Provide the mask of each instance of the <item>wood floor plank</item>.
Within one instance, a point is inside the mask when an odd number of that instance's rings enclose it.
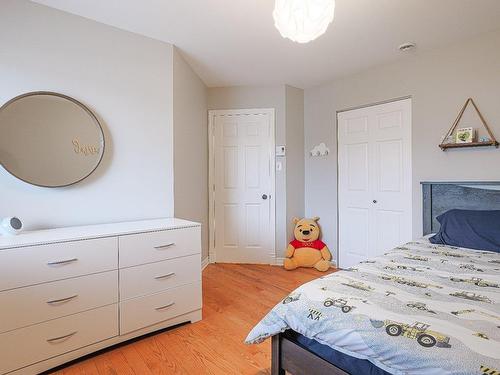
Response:
[[[72,367],[62,370],[61,371],[62,375],[99,375],[99,373],[94,360],[90,359],[91,360],[84,360],[80,362],[79,363],[77,368],[72,368]]]
[[[270,374],[271,349],[269,340],[257,345],[245,345],[244,340],[250,330],[272,307],[278,303],[291,291],[304,283],[324,275],[313,269],[299,269],[288,272],[281,267],[262,265],[219,264],[209,264],[203,273],[203,320],[194,324],[188,324],[111,349],[52,373],[57,375],[144,375],[196,374],[223,375],[229,374],[256,375]]]
[[[95,363],[99,374],[119,375],[135,375],[135,369],[129,365],[122,353],[120,349],[108,352],[101,356],[97,356],[95,359]]]

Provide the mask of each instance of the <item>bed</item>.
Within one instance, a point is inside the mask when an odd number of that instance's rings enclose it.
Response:
[[[272,374],[283,374],[287,371],[293,374],[374,375],[397,374],[500,374],[500,253],[430,243],[428,235],[439,230],[438,216],[451,209],[500,210],[500,182],[429,182],[423,184],[423,219],[424,237],[397,247],[382,256],[363,262],[356,266],[319,278],[298,288],[277,305],[248,335],[247,343],[258,343],[272,336]]]

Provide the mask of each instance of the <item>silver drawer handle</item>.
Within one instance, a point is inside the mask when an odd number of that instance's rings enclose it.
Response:
[[[77,295],[72,295],[72,296],[64,298],[53,300],[48,301],[45,303],[50,304],[56,304],[68,302],[79,296]]]
[[[55,265],[63,265],[71,263],[78,261],[78,258],[71,258],[71,259],[56,261],[51,261],[46,264],[50,266]]]
[[[52,343],[64,341],[75,335],[78,332],[76,331],[73,332],[66,335],[46,340],[47,342]]]
[[[155,308],[155,310],[160,311],[164,309],[168,308],[174,305],[176,303],[174,302],[170,302],[169,304],[159,307]]]
[[[154,248],[159,250],[160,249],[168,248],[175,245],[175,243],[171,242],[173,243],[169,243],[164,245],[155,246]]]
[[[155,279],[160,280],[158,279],[163,279],[171,277],[175,275],[175,272],[172,272],[164,275],[156,276]]]

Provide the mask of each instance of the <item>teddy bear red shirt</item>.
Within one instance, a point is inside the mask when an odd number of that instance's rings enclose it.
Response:
[[[290,244],[294,249],[306,247],[311,248],[318,250],[322,250],[326,245],[325,243],[320,240],[319,239],[311,242],[302,242],[296,239],[292,241],[291,240]]]

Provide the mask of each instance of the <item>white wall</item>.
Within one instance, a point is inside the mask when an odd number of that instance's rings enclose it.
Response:
[[[0,171],[0,216],[15,215],[23,219],[28,229],[170,216],[174,214],[173,188],[172,61],[172,46],[23,0],[1,0],[0,8],[0,105],[13,97],[26,92],[40,90],[56,91],[73,97],[89,106],[99,118],[104,128],[107,142],[104,160],[94,174],[82,182],[71,187],[54,189],[34,187],[17,180],[2,169]]]
[[[276,254],[278,258],[282,257],[292,234],[291,217],[304,215],[304,90],[285,85],[276,86],[245,86],[208,88],[208,109],[272,108],[276,110],[276,145],[286,145],[287,149],[286,157],[278,157],[277,161],[282,163],[282,170],[276,172]]]
[[[304,90],[289,86],[285,86],[286,102],[286,146],[287,150],[286,191],[287,211],[286,215],[287,233],[287,240],[293,239],[293,232],[294,226],[292,222],[293,217],[304,217],[304,193],[305,185],[304,162],[305,153],[304,150]]]
[[[277,86],[261,86],[257,87],[245,86],[213,88],[208,88],[208,109],[239,109],[262,108],[275,108],[276,125],[275,133],[276,145],[283,145],[286,141],[286,105],[285,86],[279,85]],[[276,253],[279,254],[285,249],[287,240],[286,235],[287,228],[286,211],[286,158],[279,158],[283,166],[281,171],[276,171],[276,180],[275,184],[276,192],[276,215],[275,222],[276,230],[275,239]]]
[[[497,138],[500,138],[500,47],[500,31],[431,52],[411,54],[399,62],[379,67],[305,91],[305,123],[306,151],[319,142],[326,142],[332,153],[326,158],[311,158],[306,155],[306,214],[320,216],[325,236],[325,242],[333,248],[337,246],[337,184],[336,111],[370,103],[411,95],[413,108],[412,152],[413,162],[413,237],[421,236],[422,229],[422,211],[420,182],[426,180],[500,180],[500,150],[493,148],[456,150],[443,152],[438,147],[442,136],[447,132],[468,96],[474,98]],[[480,128],[479,122],[472,112],[466,114],[462,124]]]
[[[208,109],[215,109],[275,108],[276,113],[276,145],[287,145],[287,157],[278,157],[277,161],[282,163],[282,171],[276,171],[276,257],[282,258],[291,235],[291,217],[296,216],[302,216],[304,212],[304,172],[303,109],[303,90],[284,85],[275,86],[245,86],[214,88],[208,88]]]
[[[196,221],[202,223],[202,260],[208,256],[208,141],[207,88],[186,62],[178,49],[174,47],[173,58],[173,107],[174,129],[174,177],[175,217]]]

